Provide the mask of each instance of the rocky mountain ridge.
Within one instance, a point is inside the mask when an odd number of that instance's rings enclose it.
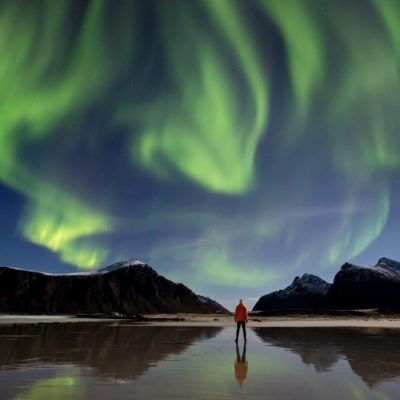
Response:
[[[261,297],[255,305],[253,311],[280,309],[322,309],[326,308],[341,309],[394,308],[400,308],[400,263],[396,261],[382,257],[375,266],[361,266],[349,263],[345,263],[336,275],[332,285],[317,276],[305,273],[301,278],[296,277],[290,286],[284,289],[270,293]]]
[[[326,296],[331,285],[322,279],[315,275],[309,274],[302,274],[304,275],[301,277],[296,276],[291,285],[282,290],[275,291],[261,297],[255,305],[252,311],[258,311],[271,309],[304,308],[313,308],[315,304],[325,304],[326,300]]]
[[[391,308],[400,308],[400,263],[384,257],[379,259],[378,263],[374,266],[361,266],[349,263],[345,263],[340,270],[335,276],[334,281],[328,293],[328,302],[338,308],[348,309],[363,308],[374,308],[378,307]]]
[[[202,313],[228,312],[223,306],[213,300],[196,294],[181,283],[175,283],[160,275],[147,264],[137,259],[130,260],[116,263],[95,272],[68,274],[51,274],[25,270],[11,267],[0,267],[0,313],[47,314],[62,314],[99,313],[103,314],[118,313],[123,315],[149,313],[175,313],[179,312]]]

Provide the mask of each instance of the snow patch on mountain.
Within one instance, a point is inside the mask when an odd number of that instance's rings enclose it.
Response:
[[[374,280],[378,278],[400,282],[400,263],[396,261],[385,258],[381,258],[375,266],[361,266],[349,263],[345,263],[342,267],[339,273],[339,277],[345,274],[350,274],[355,282]]]
[[[147,264],[140,260],[136,258],[134,258],[124,261],[120,261],[103,268],[98,270],[96,274],[102,274],[107,273],[124,268],[137,267],[143,267],[147,265]]]
[[[302,277],[296,277],[293,281],[291,285],[286,288],[282,290],[277,291],[276,294],[282,296],[286,296],[299,293],[306,292],[318,294],[325,294],[329,291],[330,284],[322,279],[315,275],[305,273]]]

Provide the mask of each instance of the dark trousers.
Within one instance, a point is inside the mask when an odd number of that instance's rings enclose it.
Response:
[[[243,333],[245,340],[246,338],[246,322],[244,321],[237,321],[237,325],[236,338],[238,338],[239,334],[240,327],[241,325],[243,329]]]

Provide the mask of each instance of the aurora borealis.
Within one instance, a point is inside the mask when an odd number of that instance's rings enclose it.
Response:
[[[344,261],[373,264],[382,256],[399,259],[397,240],[398,235],[400,159],[400,85],[400,3],[396,0],[129,0],[56,1],[52,0],[7,0],[0,3],[0,151],[0,206],[1,264],[58,273],[99,268],[116,261],[136,257],[150,264],[161,274],[228,305],[239,297],[252,299],[289,283],[295,275],[310,272],[330,280]]]

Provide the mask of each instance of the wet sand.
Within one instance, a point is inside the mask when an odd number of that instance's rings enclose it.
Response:
[[[399,320],[383,319],[270,317],[250,318],[246,343],[240,335],[238,344],[233,341],[236,331],[232,316],[217,316],[180,314],[176,315],[154,315],[146,322],[116,319],[78,318],[71,316],[0,316],[0,396],[1,400],[58,398],[63,400],[154,399],[234,399],[238,398],[316,400],[358,399],[385,400],[400,398],[400,337]]]
[[[32,316],[24,315],[0,315],[0,325],[51,323],[92,322],[112,322],[118,320],[121,326],[125,321],[130,324],[134,323],[138,325],[155,326],[176,326],[187,327],[191,326],[206,327],[233,327],[235,323],[232,316],[222,315],[170,314],[161,314],[144,315],[144,320],[138,321],[130,319],[100,318],[88,318],[65,315],[59,315],[55,316],[43,315]],[[341,327],[380,328],[385,328],[400,329],[400,318],[392,317],[361,317],[357,318],[353,317],[339,317],[282,316],[278,317],[265,317],[249,318],[248,327],[260,328],[267,327],[283,327],[291,328],[314,327],[328,328]]]
[[[261,317],[259,318],[249,318],[248,327],[286,327],[290,328],[311,327],[322,327],[331,328],[336,327],[387,328],[400,329],[400,319],[388,318],[341,318],[337,317],[329,318],[305,317]],[[174,321],[168,320],[164,321],[146,322],[143,324],[150,324],[156,326],[196,326],[225,327],[236,326],[233,317],[214,317],[186,315],[179,315],[184,321]],[[177,317],[171,315],[170,318]]]

